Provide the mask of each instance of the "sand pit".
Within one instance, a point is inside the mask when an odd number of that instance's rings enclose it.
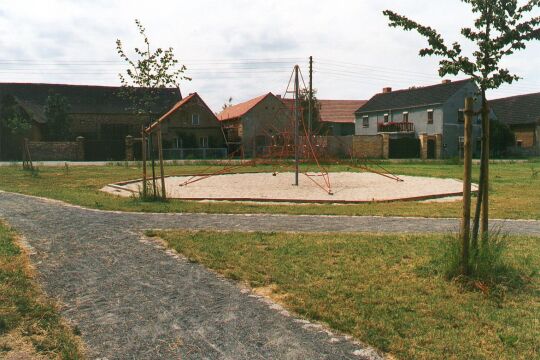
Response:
[[[401,182],[372,173],[366,172],[360,173],[343,172],[339,173],[330,173],[333,195],[327,193],[312,182],[307,176],[300,174],[299,186],[293,186],[294,178],[294,173],[280,173],[275,176],[270,173],[251,173],[218,175],[184,186],[179,186],[191,177],[187,176],[166,177],[167,197],[194,200],[247,201],[266,202],[351,203],[394,201],[416,201],[432,199],[453,197],[459,199],[462,194],[462,182],[458,180],[425,177],[407,176],[399,176],[403,181]],[[141,180],[122,183],[111,184],[101,190],[121,196],[132,196],[139,193],[142,184]],[[323,178],[316,178],[318,182],[323,183]],[[473,185],[473,192],[477,187]]]

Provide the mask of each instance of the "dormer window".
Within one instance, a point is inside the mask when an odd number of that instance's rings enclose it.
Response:
[[[200,123],[200,119],[199,114],[192,114],[191,121],[192,119],[192,125],[194,126],[198,126]]]
[[[409,113],[407,112],[403,112],[403,117],[402,121],[404,122],[408,122],[409,120]]]

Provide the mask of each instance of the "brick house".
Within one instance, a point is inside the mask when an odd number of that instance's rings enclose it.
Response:
[[[540,153],[540,93],[534,93],[492,100],[488,102],[497,120],[507,124],[514,133],[516,138],[516,147],[528,150],[534,153]]]
[[[230,153],[239,155],[242,150],[244,156],[251,157],[262,153],[266,147],[271,146],[276,136],[285,131],[289,131],[291,124],[291,117],[290,113],[281,100],[281,99],[271,93],[263,95],[239,104],[228,107],[219,113],[217,117],[221,124],[224,132],[227,145]]]
[[[178,88],[155,89],[157,101],[150,114],[136,115],[130,109],[131,103],[120,94],[122,87],[51,84],[27,83],[0,83],[0,99],[11,96],[22,107],[30,114],[33,120],[33,128],[29,136],[31,140],[37,141],[42,140],[43,131],[46,126],[46,119],[44,115],[44,108],[49,94],[58,94],[66,98],[69,107],[68,112],[71,119],[71,133],[74,139],[79,136],[84,136],[86,144],[86,154],[88,160],[122,160],[124,156],[124,140],[127,135],[139,136],[142,124],[147,124],[151,119],[162,114],[174,104],[182,98]],[[0,129],[1,146],[0,157],[7,159],[11,153],[18,154],[20,150],[10,151],[18,145],[10,142],[6,129]],[[135,93],[139,92],[150,91],[149,89],[137,89]]]
[[[184,158],[190,155],[197,157],[210,157],[210,149],[217,153],[218,148],[222,155],[226,155],[225,141],[220,122],[216,116],[199,95],[198,93],[193,93],[188,96],[177,103],[166,113],[160,118],[149,126],[148,130],[152,130],[160,125],[162,130],[163,146],[166,158]]]
[[[386,138],[389,143],[389,158],[411,158],[415,157],[430,158],[452,157],[461,155],[463,145],[464,123],[463,107],[466,97],[478,95],[479,90],[472,80],[462,80],[460,81],[444,81],[440,84],[394,91],[390,88],[384,88],[382,93],[377,94],[355,112],[356,122],[355,135],[381,135]],[[480,116],[474,118],[473,129],[473,140],[475,157],[479,155],[480,145]],[[480,109],[481,103],[480,98],[476,96],[474,106],[476,111]]]

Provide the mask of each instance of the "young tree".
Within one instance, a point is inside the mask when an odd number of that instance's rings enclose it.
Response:
[[[119,74],[120,81],[125,91],[121,94],[130,100],[132,104],[134,112],[140,115],[149,115],[155,107],[159,99],[159,93],[157,89],[169,87],[178,87],[181,80],[190,80],[192,79],[183,75],[187,69],[185,65],[180,65],[174,54],[172,46],[165,50],[158,48],[154,51],[151,49],[150,42],[146,34],[146,30],[137,18],[135,22],[144,43],[143,48],[136,47],[134,51],[137,59],[131,59],[125,51],[121,40],[116,40],[116,49],[121,58],[128,64],[128,68],[124,74]],[[147,88],[143,91],[138,90],[137,87]]]
[[[50,141],[64,141],[69,140],[71,133],[70,126],[71,128],[71,119],[68,113],[69,109],[69,105],[66,98],[58,94],[50,94],[47,98],[44,110],[45,116],[47,120],[47,129],[46,138]]]
[[[461,29],[461,34],[475,46],[474,52],[469,55],[464,55],[461,43],[455,42],[449,45],[437,31],[431,27],[422,25],[406,17],[389,10],[383,12],[389,19],[389,26],[394,27],[399,27],[407,31],[415,30],[428,41],[428,47],[420,50],[420,56],[441,56],[439,71],[439,76],[465,74],[474,80],[480,89],[482,102],[482,147],[481,170],[479,185],[479,191],[475,216],[473,235],[473,246],[476,246],[480,214],[482,218],[481,225],[481,234],[487,241],[489,210],[489,107],[486,98],[486,91],[497,88],[506,83],[512,83],[520,78],[501,65],[502,59],[517,51],[525,49],[527,42],[540,39],[540,17],[531,15],[540,5],[540,0],[529,0],[521,4],[516,0],[460,0],[471,6],[472,11],[476,16],[474,23],[474,28],[466,27]]]

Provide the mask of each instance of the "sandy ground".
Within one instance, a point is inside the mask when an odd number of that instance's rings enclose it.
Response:
[[[166,178],[167,195],[171,198],[209,199],[236,199],[241,200],[252,199],[262,201],[285,200],[301,200],[327,202],[354,201],[360,202],[371,201],[383,201],[404,199],[420,197],[441,197],[448,194],[459,195],[462,191],[462,182],[454,179],[445,179],[425,177],[401,176],[402,182],[371,173],[357,173],[344,172],[340,173],[330,173],[330,179],[333,195],[329,194],[315,184],[306,175],[300,174],[299,186],[292,185],[294,181],[294,173],[281,173],[274,176],[270,173],[233,174],[215,176],[180,187],[190,177],[172,177]],[[141,186],[141,182],[135,182],[117,187],[107,186],[102,190],[122,196],[132,196],[133,192],[137,193]],[[324,186],[324,181],[322,177],[313,177],[315,181]]]

